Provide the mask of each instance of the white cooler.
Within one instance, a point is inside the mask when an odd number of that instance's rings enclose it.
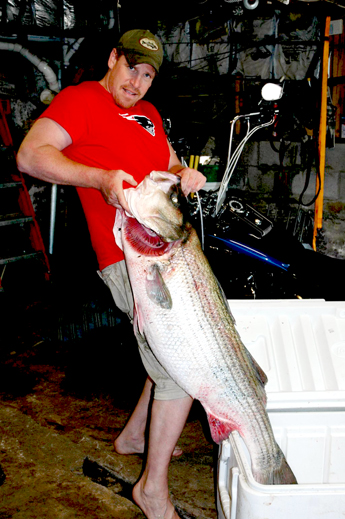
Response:
[[[284,453],[298,481],[298,485],[263,485],[256,482],[251,471],[249,454],[238,432],[231,433],[229,440],[224,441],[219,450],[217,502],[219,519],[340,519],[345,516],[345,302],[326,302],[322,300],[240,301],[230,301],[229,305],[236,320],[238,330],[245,345],[268,376],[267,390],[268,398],[267,409],[277,441]]]

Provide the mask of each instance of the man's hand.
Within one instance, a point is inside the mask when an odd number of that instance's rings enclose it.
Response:
[[[183,194],[187,197],[190,193],[198,191],[203,187],[206,181],[206,177],[201,173],[198,170],[183,166],[177,156],[168,139],[167,141],[168,145],[170,154],[169,165],[169,172],[177,175],[181,177],[181,187]]]
[[[100,186],[100,190],[106,202],[110,205],[112,205],[118,208],[122,208],[129,213],[131,213],[124,194],[123,185],[124,181],[133,186],[133,187],[137,186],[137,182],[135,180],[132,175],[129,174],[122,170],[112,170],[110,171],[104,171],[101,182]]]
[[[181,187],[183,194],[187,197],[190,193],[199,191],[204,186],[206,181],[206,177],[202,173],[197,170],[187,167],[180,170],[177,175],[181,177]]]

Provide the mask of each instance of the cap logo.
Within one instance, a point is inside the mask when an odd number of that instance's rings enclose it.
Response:
[[[144,37],[146,38],[140,38],[139,42],[143,47],[151,51],[158,51],[159,49],[157,43],[152,39]]]

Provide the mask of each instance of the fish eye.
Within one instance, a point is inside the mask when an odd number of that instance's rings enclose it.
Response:
[[[176,206],[180,205],[179,204],[179,198],[177,193],[175,192],[173,192],[170,197],[172,203]]]

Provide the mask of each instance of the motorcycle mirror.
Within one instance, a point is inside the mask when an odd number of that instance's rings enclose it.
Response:
[[[262,87],[261,94],[262,98],[266,101],[275,101],[281,98],[283,93],[283,88],[281,85],[273,83],[267,83]]]

